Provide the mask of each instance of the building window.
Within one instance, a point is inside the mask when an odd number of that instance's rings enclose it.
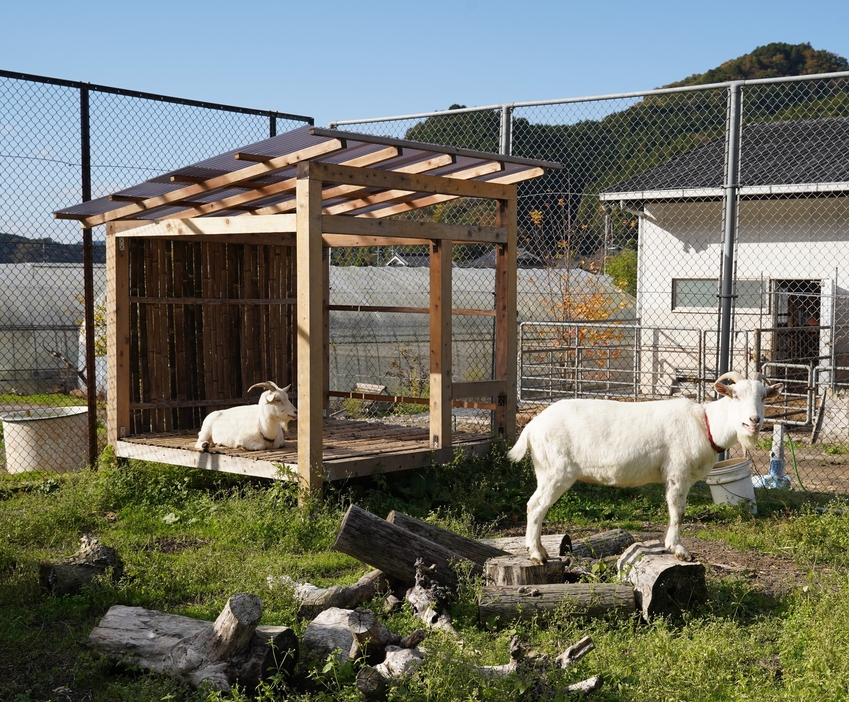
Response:
[[[716,310],[718,306],[719,283],[717,278],[701,278],[697,279],[672,279],[672,309],[705,309]],[[735,307],[739,309],[759,309],[763,307],[766,299],[764,282],[760,280],[737,280],[735,292],[736,296]]]

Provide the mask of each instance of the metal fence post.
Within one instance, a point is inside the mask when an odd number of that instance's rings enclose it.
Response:
[[[506,155],[512,155],[512,116],[513,110],[512,106],[506,104],[501,106],[500,134],[499,145],[499,153]]]
[[[721,375],[730,370],[732,319],[732,303],[734,296],[734,254],[737,230],[737,203],[739,184],[739,161],[740,151],[742,82],[734,82],[729,85],[727,126],[726,135],[726,155],[723,203],[724,234],[722,267],[719,298],[720,304],[718,373]]]
[[[86,227],[83,232],[84,304],[85,334],[85,356],[88,421],[88,438],[89,442],[88,457],[90,466],[95,467],[98,452],[97,437],[97,388],[95,342],[93,249],[92,230]],[[89,87],[80,87],[80,130],[81,152],[81,189],[82,201],[91,201],[91,168]]]

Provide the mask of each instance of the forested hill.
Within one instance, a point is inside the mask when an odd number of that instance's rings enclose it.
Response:
[[[724,137],[726,127],[728,90],[721,87],[702,90],[654,94],[639,98],[602,100],[549,109],[514,110],[511,147],[513,155],[563,163],[565,168],[520,186],[519,223],[529,246],[545,257],[562,255],[564,246],[571,256],[592,256],[606,241],[627,242],[635,237],[634,217],[618,217],[612,224],[598,194],[629,178]],[[849,116],[849,79],[747,86],[744,96],[744,127],[760,122],[827,119]],[[667,87],[720,84],[735,80],[819,74],[849,69],[849,61],[844,57],[803,44],[772,43]],[[500,118],[498,109],[432,116],[415,124],[406,133],[407,139],[487,151],[498,151]],[[450,203],[434,212],[434,216],[465,223],[478,222],[479,210],[462,204]]]
[[[814,74],[849,70],[849,62],[846,58],[825,50],[813,49],[810,43],[795,44],[779,43],[770,43],[742,56],[725,62],[715,68],[700,74],[694,74],[683,80],[662,87],[668,88],[719,83],[738,80],[770,78]]]

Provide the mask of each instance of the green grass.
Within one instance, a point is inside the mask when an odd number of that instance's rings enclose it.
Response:
[[[268,586],[266,576],[286,575],[322,586],[351,583],[370,568],[330,549],[341,518],[350,501],[381,516],[394,508],[472,536],[488,535],[520,521],[534,481],[528,464],[512,465],[498,446],[491,457],[455,461],[451,466],[351,481],[328,489],[325,502],[300,509],[291,485],[132,461],[119,467],[105,455],[98,470],[27,483],[4,481],[0,496],[0,578],[0,699],[15,702],[42,700],[140,701],[155,700],[357,700],[353,666],[301,661],[297,686],[280,682],[262,686],[252,698],[239,689],[227,694],[194,691],[166,677],[124,670],[92,658],[84,641],[110,605],[124,603],[213,621],[233,592],[250,591],[262,596],[264,624],[286,624],[303,633],[290,590]],[[606,685],[591,695],[592,700],[842,700],[849,696],[849,581],[849,508],[844,501],[800,492],[759,493],[759,516],[713,504],[704,485],[692,491],[685,521],[699,524],[699,537],[722,540],[741,550],[789,553],[801,570],[812,573],[808,585],[783,596],[764,595],[745,576],[708,576],[708,605],[680,621],[584,620],[567,612],[492,631],[475,622],[479,583],[465,578],[452,612],[460,641],[431,633],[427,640],[428,659],[414,677],[392,689],[391,700],[535,700],[539,674],[497,681],[483,680],[470,665],[507,663],[510,637],[515,633],[532,648],[554,655],[589,633],[597,647],[572,670],[547,673],[547,684],[556,688],[600,672]],[[665,523],[666,509],[659,487],[619,490],[580,485],[569,491],[548,514],[549,525],[567,529],[639,528],[646,522]],[[116,549],[126,565],[120,582],[103,579],[73,596],[53,597],[38,589],[38,563],[73,553],[82,534],[90,534]],[[417,628],[417,621],[406,611],[382,617],[389,628],[403,635]]]
[[[78,398],[66,394],[56,393],[49,394],[20,395],[12,394],[0,394],[0,404],[5,405],[27,404],[31,405],[48,406],[72,406],[85,405],[88,401],[84,398]]]

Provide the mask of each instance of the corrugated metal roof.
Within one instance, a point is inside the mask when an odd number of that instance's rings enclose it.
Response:
[[[561,164],[341,131],[305,126],[285,133],[175,170],[105,197],[58,210],[53,215],[61,219],[76,219],[88,227],[119,219],[138,219],[151,220],[182,216],[235,216],[247,213],[293,212],[295,208],[295,180],[298,162],[311,160],[401,172],[505,183],[515,183],[542,175],[543,169],[562,168]],[[356,188],[346,192],[344,187],[332,185],[325,188],[325,206],[335,205],[349,215],[388,216],[399,208],[414,209],[429,204],[430,193],[402,193],[386,190],[383,196],[379,188]]]
[[[755,123],[742,128],[740,179],[740,188],[755,188],[761,186],[849,182],[849,162],[846,157],[849,147],[849,118],[801,120]],[[602,191],[602,200],[606,194],[623,194],[646,191],[710,189],[720,196],[724,178],[725,154],[725,138],[721,137],[674,158],[658,166],[637,174]]]

